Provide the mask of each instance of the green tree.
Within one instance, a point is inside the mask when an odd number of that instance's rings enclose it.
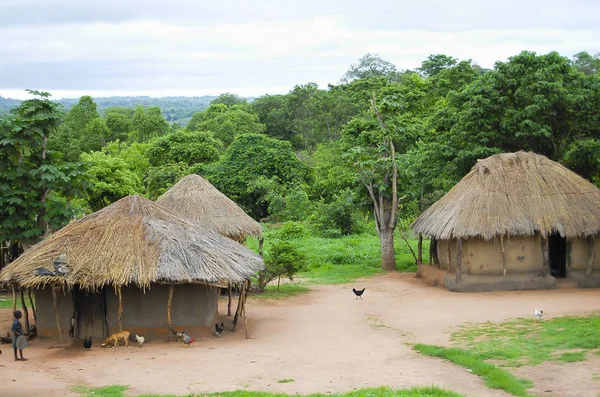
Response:
[[[147,154],[149,162],[152,166],[158,166],[166,164],[170,164],[183,163],[190,166],[200,163],[209,163],[217,160],[222,145],[220,141],[214,138],[212,132],[191,132],[180,130],[155,139],[150,142]]]
[[[122,107],[109,107],[104,112],[105,123],[110,131],[110,136],[109,141],[119,140],[124,141],[127,139],[128,135],[133,129],[133,121],[134,109]]]
[[[144,183],[149,165],[146,156],[147,144],[131,144],[112,142],[100,151],[81,154],[82,160],[88,164],[87,179],[88,185],[88,201],[91,208],[96,211],[126,196],[133,194],[144,194],[146,189]]]
[[[600,73],[600,53],[596,53],[595,55],[591,55],[584,51],[578,53],[573,56],[573,63],[577,70],[587,75],[596,74]]]
[[[355,80],[366,79],[373,77],[384,77],[392,80],[396,77],[397,71],[395,65],[390,62],[386,61],[376,54],[368,53],[361,58],[360,58],[357,64],[352,64],[349,69],[344,75],[341,82],[348,83]]]
[[[423,61],[421,66],[416,70],[425,77],[434,77],[443,70],[451,67],[456,65],[458,60],[452,57],[442,54],[436,54],[428,56],[427,60]]]
[[[280,281],[282,277],[292,279],[300,271],[306,268],[307,264],[307,260],[306,255],[299,251],[296,245],[288,241],[276,241],[271,247],[265,260],[265,265],[266,269],[260,272],[258,284],[259,291],[264,292],[265,286],[270,282],[276,279],[278,280],[277,290],[279,290]]]
[[[132,131],[130,131],[130,139],[131,141],[140,143],[147,142],[151,139],[156,137],[165,135],[169,130],[169,124],[163,117],[161,109],[158,107],[153,107],[145,108],[142,106],[136,106],[132,119]]]
[[[238,136],[226,150],[221,160],[198,171],[206,177],[222,192],[244,208],[256,219],[267,217],[269,203],[266,199],[268,192],[263,185],[256,184],[257,180],[265,179],[275,181],[275,185],[291,186],[306,182],[308,169],[297,157],[290,143],[271,138],[261,134],[243,134]]]
[[[238,135],[247,134],[259,134],[265,132],[265,126],[259,122],[258,116],[250,111],[245,106],[235,105],[228,107],[223,104],[210,105],[204,112],[195,114],[186,127],[186,131],[209,131],[213,133],[215,138],[219,139],[227,147]]]
[[[50,93],[27,90],[37,98],[23,101],[19,107],[11,111],[10,115],[0,120],[0,240],[25,243],[33,243],[50,231],[52,211],[49,212],[49,196],[53,191],[68,187],[70,177],[75,173],[67,174],[65,169],[56,165],[47,147],[48,140],[57,130],[63,116],[58,105],[49,99]]]
[[[148,198],[154,200],[158,198],[182,178],[190,173],[189,168],[185,163],[179,162],[163,165],[149,167],[145,182],[146,180]]]
[[[221,104],[225,105],[229,107],[236,105],[240,105],[244,106],[249,104],[246,99],[234,94],[229,93],[225,93],[220,95],[216,98],[210,102],[210,105],[214,105]]]

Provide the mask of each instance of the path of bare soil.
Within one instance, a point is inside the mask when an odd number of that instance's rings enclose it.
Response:
[[[533,308],[542,308],[549,317],[600,311],[600,290],[563,289],[546,291],[475,293],[454,293],[424,285],[411,274],[393,274],[379,276],[355,283],[356,287],[366,287],[363,300],[356,299],[351,291],[352,285],[311,285],[311,293],[279,301],[251,300],[248,309],[248,326],[251,339],[245,339],[243,328],[232,334],[227,326],[222,338],[202,336],[188,349],[181,344],[155,340],[143,347],[103,349],[96,345],[87,353],[79,344],[67,349],[50,348],[52,341],[33,341],[26,351],[28,362],[14,362],[9,346],[2,346],[3,353],[0,357],[0,396],[76,396],[70,389],[76,385],[101,386],[119,384],[131,386],[129,394],[211,392],[241,389],[304,394],[316,392],[343,392],[358,388],[388,385],[396,388],[435,385],[476,397],[508,396],[504,392],[487,389],[478,377],[451,363],[417,354],[407,344],[418,342],[448,345],[449,330],[465,322],[502,321],[510,318],[531,316]],[[570,364],[545,364],[544,369],[521,369],[519,375],[532,379],[536,384],[534,391],[544,396],[579,397],[598,397],[600,382],[594,381],[600,360],[594,359],[587,362]],[[1,324],[10,324],[10,310],[0,310]],[[295,379],[289,383],[277,383],[283,379]]]

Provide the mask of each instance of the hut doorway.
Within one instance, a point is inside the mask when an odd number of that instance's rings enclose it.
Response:
[[[562,237],[557,233],[552,233],[549,238],[549,255],[551,275],[554,277],[562,278],[566,277],[566,270],[567,248],[567,242],[566,238]]]
[[[76,336],[80,339],[88,338],[90,336],[94,339],[105,339],[108,335],[106,316],[106,296],[104,288],[96,292],[77,288],[74,292],[77,327]]]

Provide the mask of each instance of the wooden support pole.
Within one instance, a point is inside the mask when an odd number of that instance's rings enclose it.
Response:
[[[233,322],[233,326],[232,330],[235,331],[237,327],[237,325],[239,318],[242,314],[245,297],[246,294],[245,281],[240,288],[240,295],[239,293],[238,303],[236,311]]]
[[[419,234],[418,239],[418,251],[417,256],[418,254],[418,258],[417,260],[418,264],[422,264],[423,262],[422,248],[423,242],[423,238],[422,234]]]
[[[588,250],[588,260],[585,274],[586,278],[588,275],[589,277],[592,272],[593,265],[595,261],[595,241],[594,236],[588,236],[587,238]]]
[[[58,336],[60,344],[64,343],[63,342],[63,337],[61,325],[60,320],[60,315],[58,306],[57,293],[56,288],[52,286],[53,307],[54,307],[56,322],[58,334]]]
[[[501,235],[500,238],[500,242],[502,255],[503,269],[503,277],[506,277],[507,271],[507,260],[504,243],[503,239],[503,235]]]
[[[18,299],[16,290],[14,285],[12,285],[11,288],[12,288],[13,304],[13,314],[15,310],[16,312],[17,307],[17,303]]]
[[[227,312],[227,316],[231,316],[232,297],[232,286],[230,281],[228,284],[228,299]]]
[[[264,253],[263,250],[264,238],[261,237],[259,240],[259,250],[258,248],[259,254],[262,258]]]
[[[37,314],[35,305],[33,300],[32,295],[31,289],[28,289],[28,295],[30,303],[32,308],[34,320],[37,327]]]
[[[25,330],[25,334],[29,334],[30,330],[29,317],[29,312],[25,302],[24,293],[24,289],[22,288],[21,287],[20,292],[21,304],[24,316]]]
[[[116,287],[118,298],[119,303],[118,308],[118,320],[119,332],[123,332],[122,319],[123,308],[122,297],[122,293],[121,288],[122,287],[118,286]]]
[[[462,253],[463,244],[462,239],[459,238],[457,241],[457,258],[456,262],[457,266],[456,275],[456,282],[460,282],[462,275],[462,261],[463,251]]]
[[[450,240],[448,240],[447,244],[447,251],[448,267],[448,271],[450,271],[452,270],[451,259],[451,244]]]
[[[171,325],[171,314],[172,300],[174,289],[174,285],[170,283],[169,287],[169,291],[167,307],[167,323],[169,331],[168,337],[170,342],[171,340],[172,342],[173,333],[170,331],[172,330]]]
[[[540,272],[540,276],[544,277],[548,275],[550,266],[549,254],[548,245],[548,240],[543,236],[541,236],[541,243],[542,257],[543,257],[541,270]]]

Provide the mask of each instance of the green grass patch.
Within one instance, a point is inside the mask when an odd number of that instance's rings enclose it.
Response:
[[[290,297],[299,295],[311,291],[308,287],[295,283],[285,283],[280,285],[279,290],[277,288],[277,282],[276,280],[265,287],[265,293],[250,295],[254,298],[259,299],[277,299]]]
[[[584,350],[580,352],[566,352],[561,354],[558,360],[561,362],[570,362],[585,361],[587,358],[587,354]]]
[[[277,383],[281,383],[282,384],[287,383],[291,383],[295,382],[295,380],[290,378],[286,378],[288,379],[282,379],[277,381]]]
[[[361,389],[342,394],[312,394],[304,397],[466,397],[460,394],[434,387],[422,387],[400,390],[396,390],[385,387],[377,388]],[[233,391],[231,392],[226,392],[206,394],[190,394],[183,396],[156,394],[149,394],[139,395],[136,397],[198,397],[202,396],[215,397],[291,397],[291,395],[280,393],[275,393],[248,391]],[[129,387],[116,385],[98,388],[76,387],[73,390],[85,397],[125,397],[124,391]],[[293,397],[298,397],[298,395],[293,395]]]
[[[13,306],[13,301],[12,297],[2,296],[0,298],[0,308],[12,308]]]
[[[334,238],[326,238],[311,234],[309,226],[304,226],[305,232],[296,236],[288,237],[307,258],[308,265],[307,270],[297,274],[312,283],[333,284],[351,282],[359,278],[372,276],[381,272],[380,241],[374,230],[372,232]],[[416,267],[414,259],[405,241],[396,232],[395,247],[397,270],[404,272],[416,272]],[[263,225],[264,235],[264,255],[268,256],[272,243],[279,238],[278,231],[281,226]],[[247,247],[258,253],[258,239],[251,238],[247,240]],[[417,240],[412,237],[409,241],[411,248],[416,252],[417,246]],[[429,247],[429,241],[425,240],[423,244],[423,252],[427,254]]]
[[[80,394],[85,397],[125,397],[124,392],[129,388],[126,386],[117,385],[108,386],[97,388],[89,387],[77,386],[73,388],[73,391]]]
[[[577,317],[570,316],[555,318],[549,320],[519,319],[502,323],[496,323],[470,324],[453,333],[451,338],[453,342],[474,352],[485,358],[497,360],[502,366],[512,366],[535,365],[548,361],[555,361],[568,362],[585,360],[589,351],[600,348],[600,318],[596,315]],[[575,353],[571,350],[580,350]]]
[[[448,348],[431,345],[417,344],[412,347],[421,353],[429,356],[443,358],[448,360],[469,370],[473,373],[482,377],[488,387],[495,389],[501,389],[515,396],[522,396],[526,397],[531,396],[526,389],[533,386],[532,382],[528,380],[518,378],[507,371],[493,364],[485,362],[486,357],[474,352],[458,348]]]

